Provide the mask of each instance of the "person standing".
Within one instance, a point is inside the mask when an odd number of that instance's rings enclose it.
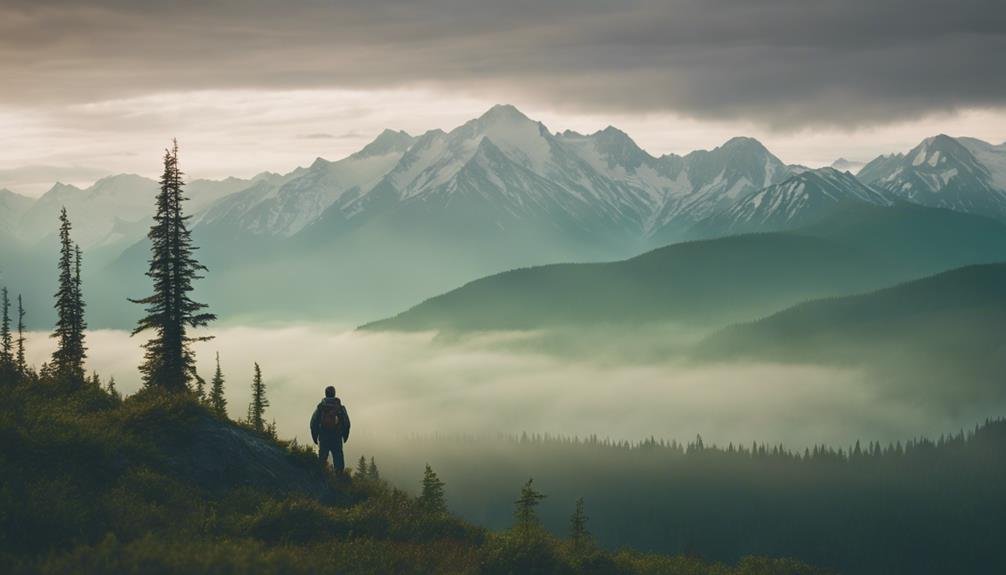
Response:
[[[345,471],[345,460],[343,450],[343,445],[348,439],[350,431],[350,420],[346,408],[336,394],[336,390],[332,385],[325,388],[325,397],[317,406],[311,418],[310,427],[312,438],[315,444],[319,446],[319,457],[326,464],[331,453],[334,468],[341,473]]]

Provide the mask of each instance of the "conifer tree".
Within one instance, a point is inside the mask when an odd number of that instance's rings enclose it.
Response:
[[[266,431],[264,416],[265,411],[269,404],[266,394],[266,390],[259,365],[260,364],[254,363],[254,373],[252,385],[252,398],[248,408],[248,423],[255,429],[259,431]]]
[[[7,377],[13,376],[15,369],[14,344],[11,331],[10,312],[10,305],[7,287],[0,288],[0,375]]]
[[[25,327],[24,321],[25,313],[21,293],[18,296],[18,321],[17,328],[18,336],[16,342],[16,366],[19,373],[23,376],[27,373],[27,363],[25,355],[25,343],[26,339],[24,335]]]
[[[432,469],[427,462],[425,469],[422,485],[422,491],[418,501],[421,509],[427,513],[432,514],[443,514],[447,512],[444,488],[445,484]]]
[[[74,244],[74,264],[73,313],[73,340],[75,347],[75,353],[79,354],[81,361],[81,369],[83,369],[83,359],[86,358],[86,348],[84,345],[85,331],[87,326],[85,318],[85,309],[86,305],[83,298],[81,273],[82,261],[82,252],[79,244]]]
[[[358,477],[364,478],[368,477],[368,473],[367,462],[365,456],[361,455],[357,465],[356,473]]]
[[[368,477],[373,480],[376,481],[380,480],[380,473],[375,461],[374,457],[372,455],[368,468]]]
[[[57,322],[52,337],[57,339],[57,348],[52,355],[51,367],[56,377],[80,383],[85,379],[83,363],[86,356],[83,335],[84,324],[80,276],[80,250],[71,242],[70,233],[72,228],[65,206],[59,216],[60,223],[59,236],[60,248],[58,286],[56,297]]]
[[[224,384],[225,382],[220,365],[219,352],[216,355],[216,368],[211,383],[208,401],[212,411],[222,417],[227,417],[226,404],[226,399],[224,395]]]
[[[207,399],[206,392],[206,383],[204,379],[197,373],[193,371],[192,375],[195,381],[195,393],[197,398],[199,402],[205,404]]]
[[[533,488],[533,478],[529,478],[528,482],[522,487],[520,497],[515,503],[515,516],[517,528],[522,531],[526,531],[538,525],[538,521],[535,509],[546,496]]]
[[[570,519],[570,538],[575,548],[580,549],[583,545],[589,541],[590,535],[586,527],[588,519],[585,513],[584,499],[581,497],[577,499],[574,512]]]
[[[106,389],[109,394],[113,399],[118,400],[122,399],[121,393],[117,390],[115,379],[113,375],[108,381]]]
[[[176,391],[185,391],[193,377],[196,362],[190,343],[211,339],[207,337],[191,337],[188,330],[205,326],[217,317],[205,311],[207,305],[195,302],[190,296],[194,280],[201,279],[206,268],[194,258],[195,249],[187,225],[189,216],[184,215],[184,201],[182,173],[178,166],[178,147],[175,141],[172,149],[165,152],[164,165],[153,223],[148,234],[151,244],[151,254],[147,275],[153,281],[153,295],[132,302],[144,305],[147,314],[133,331],[133,335],[150,330],[155,334],[145,345],[144,361],[140,368],[145,385]]]

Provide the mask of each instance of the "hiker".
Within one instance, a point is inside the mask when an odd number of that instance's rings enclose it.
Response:
[[[325,398],[319,403],[312,416],[310,423],[310,427],[312,438],[315,444],[319,446],[319,455],[322,461],[327,464],[329,452],[332,454],[334,468],[340,473],[345,471],[345,461],[343,451],[343,443],[348,440],[350,429],[350,421],[347,410],[336,396],[334,386],[328,386],[325,390]]]

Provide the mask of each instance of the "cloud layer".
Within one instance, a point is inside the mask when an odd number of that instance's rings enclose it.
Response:
[[[105,0],[31,2],[7,0],[0,9],[0,68],[5,82],[0,104],[97,101],[159,92],[216,89],[398,88],[428,86],[495,99],[548,103],[576,112],[672,112],[702,118],[747,120],[778,127],[853,125],[909,119],[936,112],[1006,105],[1006,5],[996,0],[823,0],[808,2],[801,0],[635,0],[617,3],[577,0],[495,2],[490,0],[374,0],[370,2],[231,0],[215,2],[147,3]]]
[[[673,360],[619,360],[617,346],[591,360],[548,355],[525,349],[513,336],[497,335],[448,343],[433,341],[429,335],[368,334],[304,325],[269,328],[233,327],[215,329],[216,340],[198,345],[201,373],[212,375],[214,352],[220,351],[231,417],[243,417],[248,403],[253,361],[261,363],[271,404],[268,416],[275,419],[283,436],[308,440],[307,421],[325,386],[334,384],[352,412],[355,439],[352,449],[368,452],[376,445],[397,445],[405,436],[468,435],[532,432],[637,440],[651,436],[689,440],[697,434],[717,443],[782,442],[795,448],[817,443],[848,445],[858,439],[894,440],[953,431],[997,413],[1001,405],[970,406],[952,410],[911,397],[883,394],[878,383],[856,370],[807,365],[752,363],[732,365],[691,365]],[[140,341],[116,330],[89,333],[89,367],[106,377],[115,375],[120,390],[133,393],[140,385],[136,368],[141,360]],[[44,334],[34,334],[28,345],[33,363],[44,361],[53,344]]]

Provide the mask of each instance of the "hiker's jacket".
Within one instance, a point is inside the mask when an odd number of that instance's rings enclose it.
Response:
[[[317,406],[311,418],[310,425],[312,439],[316,442],[320,441],[330,445],[347,441],[350,433],[350,420],[346,409],[340,399],[326,397]],[[328,410],[333,410],[338,417],[338,425],[333,428],[326,428],[323,422],[323,415]]]

